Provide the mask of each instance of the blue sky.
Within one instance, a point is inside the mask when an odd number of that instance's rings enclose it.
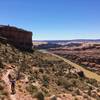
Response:
[[[0,0],[0,24],[8,24],[23,28],[29,30],[31,30],[33,33],[33,39],[38,40],[59,40],[78,39],[100,39],[100,0]]]

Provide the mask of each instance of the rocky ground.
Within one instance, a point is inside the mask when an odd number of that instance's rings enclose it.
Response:
[[[0,42],[0,84],[0,100],[36,100],[36,98],[41,98],[37,100],[43,100],[44,97],[47,100],[56,100],[57,97],[57,100],[100,100],[100,83],[95,80],[86,78],[84,75],[84,73],[81,75],[76,72],[72,73],[74,72],[71,70],[75,70],[75,68],[69,65],[63,61],[59,59],[48,54],[41,53],[36,50],[35,50],[32,52],[22,51],[7,43],[2,43]],[[7,78],[7,73],[11,71],[9,70],[16,70],[16,74],[18,75],[18,79],[16,85],[16,95],[12,97],[8,88],[10,88],[6,78]]]

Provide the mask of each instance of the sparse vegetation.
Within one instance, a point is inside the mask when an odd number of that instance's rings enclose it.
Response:
[[[29,84],[26,88],[27,92],[28,91],[33,97],[34,95],[38,90],[39,89],[35,86],[31,84]]]
[[[37,93],[36,97],[41,98],[43,98],[38,100],[43,100],[44,96],[48,96],[55,94],[53,95],[64,93],[71,93],[76,91],[75,89],[76,87],[83,92],[84,92],[85,88],[90,86],[87,85],[90,84],[92,84],[90,85],[97,87],[95,88],[100,88],[100,83],[94,80],[89,79],[85,77],[80,77],[77,73],[73,73],[70,71],[68,70],[72,70],[72,72],[75,68],[67,64],[63,61],[59,59],[48,54],[44,54],[39,52],[35,50],[32,52],[21,51],[17,49],[9,44],[6,44],[0,43],[0,54],[1,58],[0,63],[0,67],[3,68],[2,63],[3,64],[4,63],[12,65],[14,65],[16,70],[18,71],[20,77],[23,73],[25,77],[26,75],[28,79],[26,83],[22,84],[26,86],[25,90],[27,90],[34,98],[35,93],[37,92]],[[37,91],[42,91],[42,93],[41,93]],[[80,93],[76,93],[75,95],[79,94]],[[1,88],[0,91],[2,90],[2,87],[0,87]],[[5,70],[6,68],[6,67],[4,68]],[[87,95],[89,95],[88,92]],[[91,92],[93,89],[92,87],[92,89]],[[20,88],[19,86],[18,88]],[[20,81],[20,78],[19,79]]]

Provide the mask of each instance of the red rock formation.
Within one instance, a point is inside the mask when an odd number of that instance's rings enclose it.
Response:
[[[32,32],[28,31],[18,28],[11,26],[7,25],[9,26],[1,25],[0,28],[0,36],[5,37],[8,41],[13,43],[15,46],[26,49],[31,49],[32,47]]]

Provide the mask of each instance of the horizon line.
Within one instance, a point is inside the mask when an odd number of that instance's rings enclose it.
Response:
[[[50,39],[43,40],[45,39],[41,40],[43,39],[38,40],[37,38],[37,40],[35,39],[36,40],[32,39],[32,41],[67,41],[80,40],[100,40],[100,38],[98,39],[56,39],[50,40],[52,39],[48,40]]]

